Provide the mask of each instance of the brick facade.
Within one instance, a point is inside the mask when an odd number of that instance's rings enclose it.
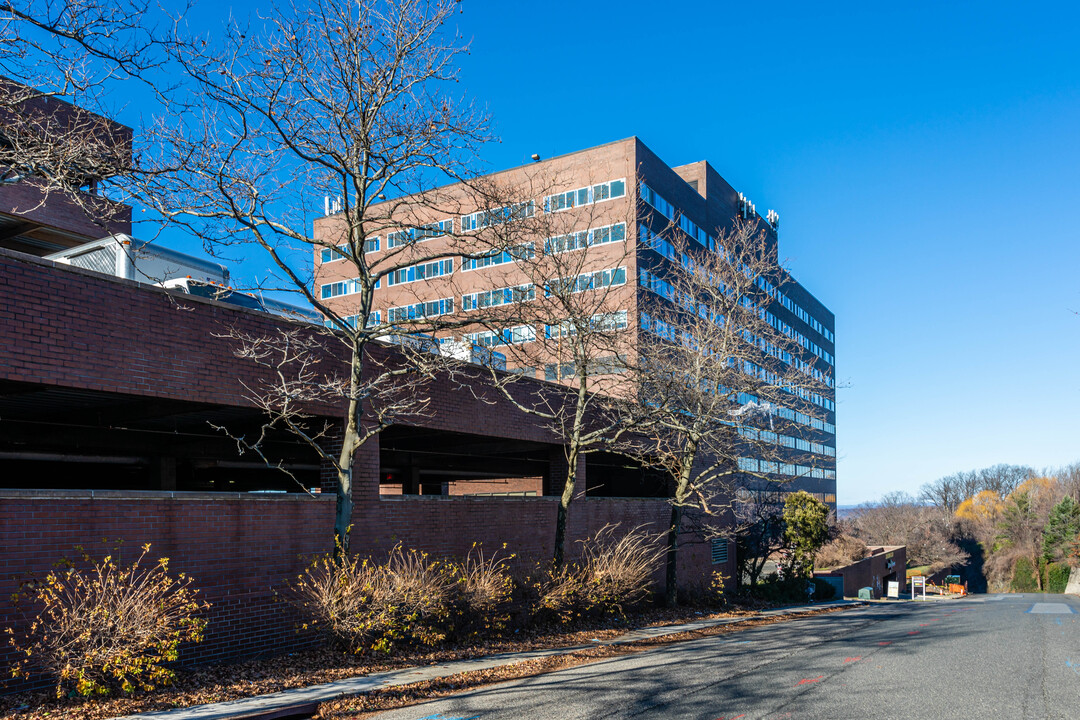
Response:
[[[303,568],[304,556],[331,550],[334,503],[328,482],[322,495],[53,489],[61,479],[76,482],[81,466],[72,463],[67,477],[27,478],[26,489],[0,489],[0,628],[17,620],[7,599],[27,573],[44,573],[79,543],[96,552],[98,540],[122,541],[126,556],[147,541],[178,570],[191,574],[213,606],[205,643],[184,656],[187,661],[205,661],[284,651],[300,642],[288,609],[275,600],[273,592]],[[233,355],[230,341],[214,335],[235,324],[254,334],[272,332],[282,320],[199,298],[171,296],[162,290],[0,249],[0,402],[44,390],[112,392],[123,400],[148,399],[206,404],[216,410],[250,408],[240,382],[257,383],[260,370]],[[509,405],[448,385],[432,388],[434,413],[416,424],[435,431],[467,431],[477,436],[551,444],[553,485],[542,497],[381,496],[379,436],[366,443],[356,460],[353,550],[365,554],[381,555],[400,542],[439,555],[464,555],[475,541],[493,549],[505,543],[525,561],[551,556],[560,452],[551,431]],[[579,540],[609,523],[663,531],[670,509],[663,498],[581,498],[570,508],[569,537]],[[714,568],[732,576],[733,562],[712,566],[706,546],[690,544],[680,556],[680,576],[686,584],[706,584]],[[340,407],[316,409],[328,417],[340,416]],[[9,418],[0,416],[0,432]]]

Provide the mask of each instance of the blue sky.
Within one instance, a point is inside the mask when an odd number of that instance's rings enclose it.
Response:
[[[943,474],[1004,462],[1044,467],[1080,460],[1080,242],[1080,45],[1075,38],[1080,12],[1074,4],[945,3],[880,9],[873,3],[733,3],[723,2],[517,3],[466,0],[454,21],[472,49],[462,64],[462,89],[491,111],[501,141],[484,149],[491,170],[521,164],[534,152],[546,157],[636,135],[671,165],[705,159],[761,209],[776,208],[781,213],[781,252],[795,276],[836,314],[838,397],[838,492],[841,505],[873,500],[892,490],[912,491]],[[235,4],[232,11],[241,16],[258,6]],[[199,17],[211,17],[220,6],[202,6]]]

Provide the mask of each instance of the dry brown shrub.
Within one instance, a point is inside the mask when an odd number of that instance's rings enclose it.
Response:
[[[510,572],[509,564],[514,555],[500,557],[498,552],[487,556],[480,544],[475,544],[462,562],[449,564],[457,580],[452,589],[455,608],[449,632],[459,638],[467,638],[505,629],[510,619],[509,606],[512,599],[515,584]]]
[[[145,544],[139,557],[129,566],[110,555],[97,562],[84,553],[82,566],[68,560],[61,560],[62,569],[48,574],[42,581],[30,584],[13,599],[37,606],[27,634],[19,638],[11,627],[6,629],[11,644],[22,658],[11,667],[13,677],[29,678],[31,671],[44,671],[57,679],[57,698],[69,684],[81,695],[103,695],[116,688],[128,693],[136,689],[151,690],[172,680],[175,674],[163,664],[178,659],[179,644],[201,642],[206,621],[200,616],[210,605],[199,600],[191,578],[183,574],[169,575],[167,557],[146,564],[151,545]]]
[[[623,615],[627,609],[644,601],[650,594],[655,575],[667,551],[657,538],[638,527],[620,536],[615,535],[619,525],[606,525],[590,537],[580,541],[581,557],[558,568],[549,566],[539,569],[533,582],[535,592],[534,615],[539,617],[552,616],[564,623],[589,615],[597,616]]]
[[[865,542],[849,535],[840,535],[817,552],[815,563],[817,568],[831,568],[845,566],[863,559],[868,555],[868,548]]]
[[[301,627],[321,630],[344,644],[354,653],[368,650],[389,651],[398,645],[416,643],[431,645],[445,637],[439,627],[448,613],[453,576],[449,566],[413,549],[404,550],[399,543],[390,553],[385,562],[377,564],[366,558],[323,556],[315,559],[292,584],[287,599],[308,619]]]

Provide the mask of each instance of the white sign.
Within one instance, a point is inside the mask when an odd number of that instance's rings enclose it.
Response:
[[[899,583],[896,581],[889,581],[887,584],[887,597],[891,598],[898,599],[899,595]]]
[[[916,590],[922,590],[922,600],[926,598],[926,576],[914,576],[911,578],[912,596],[912,600],[916,599]]]

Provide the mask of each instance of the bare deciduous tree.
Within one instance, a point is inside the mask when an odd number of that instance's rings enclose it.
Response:
[[[0,186],[23,185],[16,210],[23,215],[31,214],[49,202],[83,216],[100,227],[103,234],[129,219],[127,207],[113,200],[127,196],[126,181],[135,170],[131,131],[108,119],[112,105],[112,93],[126,81],[151,73],[165,62],[165,40],[160,28],[148,22],[154,7],[144,0],[58,2],[54,0],[0,1],[0,176]]]
[[[506,276],[515,300],[502,311],[477,320],[478,326],[487,326],[503,347],[514,374],[493,374],[494,384],[518,409],[548,425],[563,442],[566,462],[555,526],[554,561],[557,566],[564,562],[567,543],[566,527],[569,509],[576,495],[585,490],[578,485],[578,465],[586,455],[611,449],[636,426],[637,419],[622,372],[635,348],[627,329],[629,320],[626,299],[633,291],[628,261],[632,246],[626,242],[626,229],[633,216],[633,204],[625,215],[589,206],[575,213],[546,212],[527,227],[533,238],[524,247],[505,237],[502,244],[513,246],[519,260]],[[559,385],[555,388],[520,382],[520,378],[538,373]],[[556,186],[555,178],[545,178],[543,186]]]
[[[920,495],[921,500],[945,509],[951,514],[955,513],[960,504],[982,491],[989,490],[1004,498],[1023,482],[1035,474],[1030,467],[999,464],[993,466],[977,470],[959,472],[923,485]]]
[[[778,489],[755,488],[738,492],[732,513],[733,521],[730,531],[735,541],[737,565],[740,585],[744,581],[751,587],[757,584],[770,557],[784,547],[783,499]]]
[[[648,289],[641,302],[640,354],[633,366],[636,392],[652,427],[649,445],[637,448],[643,457],[666,468],[673,480],[667,562],[667,602],[676,602],[677,552],[685,512],[718,517],[728,516],[738,483],[749,480],[773,486],[783,466],[813,468],[816,455],[796,449],[796,441],[805,435],[805,426],[797,423],[794,408],[806,417],[825,415],[811,398],[826,396],[830,379],[815,363],[791,329],[774,320],[766,310],[773,300],[768,289],[783,286],[784,279],[766,235],[753,223],[735,221],[730,231],[717,231],[715,248],[705,248],[679,231],[677,219],[650,240],[665,259],[640,267]]]
[[[917,565],[929,565],[932,572],[962,564],[969,556],[955,544],[952,515],[943,508],[920,503],[914,498],[902,492],[888,493],[878,504],[862,506],[854,511],[847,521],[853,535],[867,544],[876,545],[906,545],[908,561]]]
[[[489,138],[488,117],[454,94],[455,60],[465,49],[446,27],[455,3],[400,0],[395,2],[314,0],[303,4],[268,8],[251,26],[230,24],[220,39],[176,35],[170,46],[172,60],[187,78],[182,92],[171,95],[168,113],[155,124],[151,137],[155,149],[138,186],[168,221],[189,230],[217,255],[260,249],[274,270],[261,289],[289,291],[327,316],[330,339],[346,373],[314,371],[309,348],[292,333],[273,338],[241,338],[241,352],[281,373],[277,382],[250,390],[254,400],[314,448],[337,475],[336,537],[342,550],[347,550],[355,456],[366,440],[388,424],[425,411],[427,397],[421,379],[432,377],[435,358],[415,333],[432,333],[441,325],[424,311],[375,318],[372,295],[379,284],[400,285],[406,278],[451,275],[460,257],[477,257],[497,247],[515,221],[532,215],[533,204],[494,196],[492,184],[473,182],[477,147]],[[339,449],[329,450],[325,427],[307,425],[302,409],[311,398],[334,399],[345,409]],[[415,349],[387,362],[373,356],[372,342],[393,339]],[[476,227],[463,228],[451,218],[475,210],[487,211]],[[315,252],[332,261],[318,279],[310,269]],[[294,375],[287,377],[280,362],[290,355]],[[443,243],[424,242],[435,235],[445,236]]]

